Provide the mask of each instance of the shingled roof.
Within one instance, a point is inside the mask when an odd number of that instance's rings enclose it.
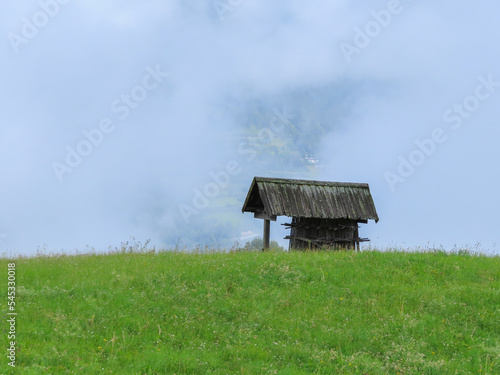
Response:
[[[241,212],[263,213],[272,216],[282,216],[329,219],[347,219],[365,222],[371,219],[378,222],[378,217],[368,184],[317,181],[271,178],[255,177],[250,188]]]

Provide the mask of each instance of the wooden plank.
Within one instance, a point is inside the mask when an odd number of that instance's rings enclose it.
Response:
[[[254,214],[254,218],[256,218],[260,219],[276,221],[277,219],[277,217],[272,215],[268,215],[267,213],[261,212],[255,212]]]

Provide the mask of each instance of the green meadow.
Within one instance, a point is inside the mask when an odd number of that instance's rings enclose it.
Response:
[[[208,252],[198,253],[146,251],[124,252],[67,256],[41,256],[0,261],[0,285],[2,289],[3,347],[8,349],[8,316],[7,282],[8,262],[16,264],[16,327],[17,355],[15,368],[9,367],[6,354],[0,360],[0,374],[500,374],[500,257],[460,253],[429,252],[327,251],[305,252]]]

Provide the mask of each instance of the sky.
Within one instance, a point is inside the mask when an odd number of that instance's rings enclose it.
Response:
[[[497,20],[500,4],[494,0],[430,2],[422,0],[354,2],[350,1],[252,0],[155,0],[133,1],[61,0],[19,1],[5,0],[0,13],[0,254],[14,255],[100,251],[148,241],[158,248],[228,247],[261,235],[262,221],[240,211],[253,176],[282,177],[369,183],[380,220],[361,226],[361,236],[373,239],[369,246],[384,248],[471,248],[497,255],[499,166],[500,106],[500,25]],[[269,142],[285,142],[291,124],[300,124],[296,141],[315,138],[310,169],[279,159],[257,157]],[[271,238],[287,247],[284,217],[271,225]],[[249,139],[247,130],[253,127],[259,138]]]

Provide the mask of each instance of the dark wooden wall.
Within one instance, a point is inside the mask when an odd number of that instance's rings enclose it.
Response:
[[[297,218],[293,217],[291,223],[285,225],[291,229],[290,236],[284,237],[290,240],[290,249],[314,249],[324,247],[347,248],[355,248],[359,245],[358,222],[350,220],[340,219],[341,220],[327,219],[305,218]]]

